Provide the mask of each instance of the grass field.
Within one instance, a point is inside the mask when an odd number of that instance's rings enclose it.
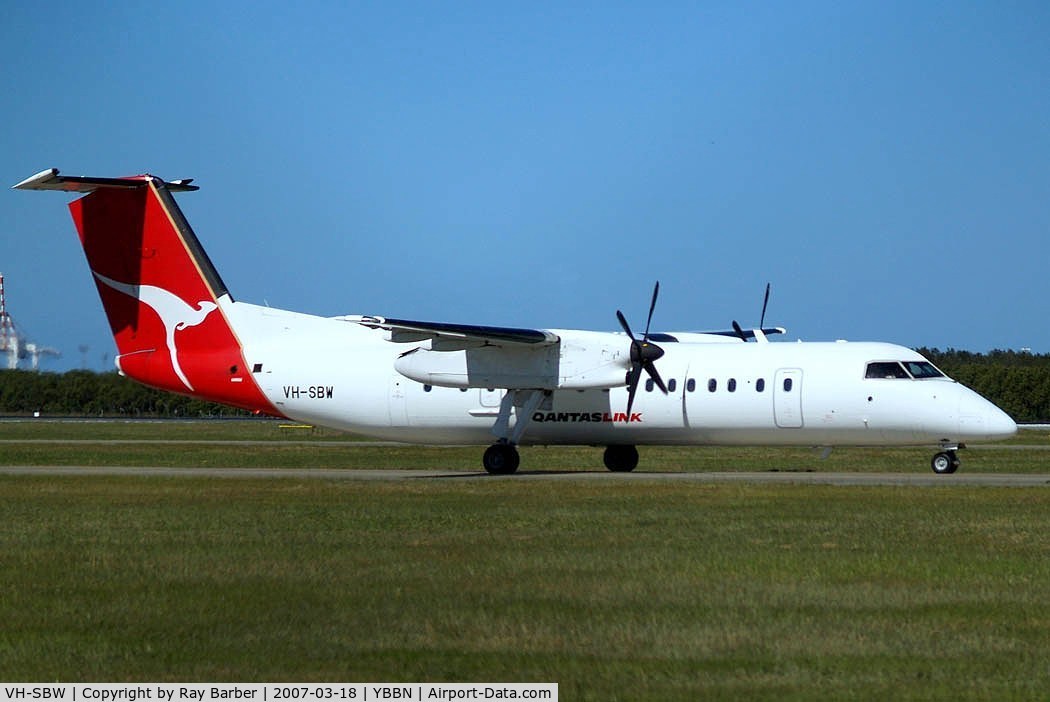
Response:
[[[607,481],[508,481],[497,478],[384,482],[80,476],[0,476],[0,680],[136,680],[553,681],[565,700],[822,699],[1050,699],[1050,491],[1044,488],[776,486]],[[199,429],[94,427],[92,437],[120,440],[269,440],[249,432],[294,431],[295,445],[265,447],[213,444],[35,444],[25,439],[89,439],[63,424],[29,437],[0,422],[0,464],[25,464],[39,451],[65,451],[38,462],[74,465],[95,461],[142,465],[152,455],[176,454],[174,465],[306,465],[327,455],[339,465],[366,465],[381,448],[383,465],[477,468],[478,448],[311,446],[346,439],[262,426]],[[745,463],[823,470],[846,450],[821,463],[811,451],[728,450],[704,449],[662,449],[654,456],[682,470],[731,469]],[[966,452],[964,470],[1046,473],[1050,451],[1007,448]],[[522,464],[542,469],[600,465],[600,450],[527,449]],[[917,466],[891,465],[911,452],[862,455],[892,470],[927,471],[928,451],[919,451]],[[1023,443],[1045,444],[1041,434]]]

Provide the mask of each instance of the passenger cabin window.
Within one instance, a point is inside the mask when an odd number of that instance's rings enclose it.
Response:
[[[759,378],[756,382],[756,392],[763,392],[765,387],[765,382],[763,378]]]
[[[696,386],[695,379],[689,379],[687,381],[686,388],[688,392],[694,392]]]
[[[708,391],[714,393],[717,389],[717,383],[716,379],[711,378],[708,383]]]
[[[676,379],[670,379],[667,383],[667,387],[669,392],[675,392],[676,388]]]
[[[729,392],[735,392],[737,384],[736,378],[729,379],[727,388]]]
[[[899,362],[894,361],[892,362],[873,362],[868,364],[865,376],[868,379],[908,379],[911,377]]]
[[[654,388],[654,380],[650,378],[646,380],[645,386],[645,390],[648,392],[652,392]]]

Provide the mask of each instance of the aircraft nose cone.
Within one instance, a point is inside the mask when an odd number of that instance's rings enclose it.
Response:
[[[961,435],[971,440],[985,440],[989,441],[1009,438],[1016,434],[1017,426],[1013,419],[998,407],[975,392],[964,387],[959,404],[959,430]]]
[[[993,405],[986,418],[986,429],[990,439],[1005,439],[1014,436],[1017,432],[1018,428],[1016,422],[1008,415],[996,406]]]

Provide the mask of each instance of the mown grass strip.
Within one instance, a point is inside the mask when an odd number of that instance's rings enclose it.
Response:
[[[139,440],[229,440],[252,441],[350,441],[362,438],[355,435],[324,428],[297,424],[284,420],[261,419],[223,420],[152,420],[7,418],[0,422],[0,439]]]
[[[1050,539],[1045,528],[1050,492],[1040,489],[953,488],[933,489],[432,480],[390,483],[181,479],[0,477],[0,678],[10,680],[525,680],[560,682],[563,699],[961,699],[1037,698],[1050,688],[1050,622],[1044,601],[1050,589]]]

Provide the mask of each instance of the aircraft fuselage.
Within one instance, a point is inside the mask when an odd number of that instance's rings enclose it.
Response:
[[[521,444],[633,444],[922,445],[953,444],[1000,439],[1013,434],[1017,426],[1001,410],[971,390],[948,378],[865,378],[870,362],[926,361],[913,350],[892,344],[867,342],[727,343],[664,343],[660,369],[669,391],[666,396],[650,384],[640,389],[630,414],[626,412],[627,388],[553,390],[549,405],[533,411]],[[256,369],[255,380],[279,411],[289,418],[390,439],[426,443],[477,443],[490,441],[502,394],[498,388],[445,387],[413,381],[394,370],[395,361],[414,345],[390,343],[382,330],[371,330],[340,320],[285,312],[239,303],[227,303],[232,323],[239,328],[265,327],[245,335],[245,358]],[[625,347],[625,335],[606,333],[609,347]],[[557,335],[572,335],[570,330],[550,330]]]

